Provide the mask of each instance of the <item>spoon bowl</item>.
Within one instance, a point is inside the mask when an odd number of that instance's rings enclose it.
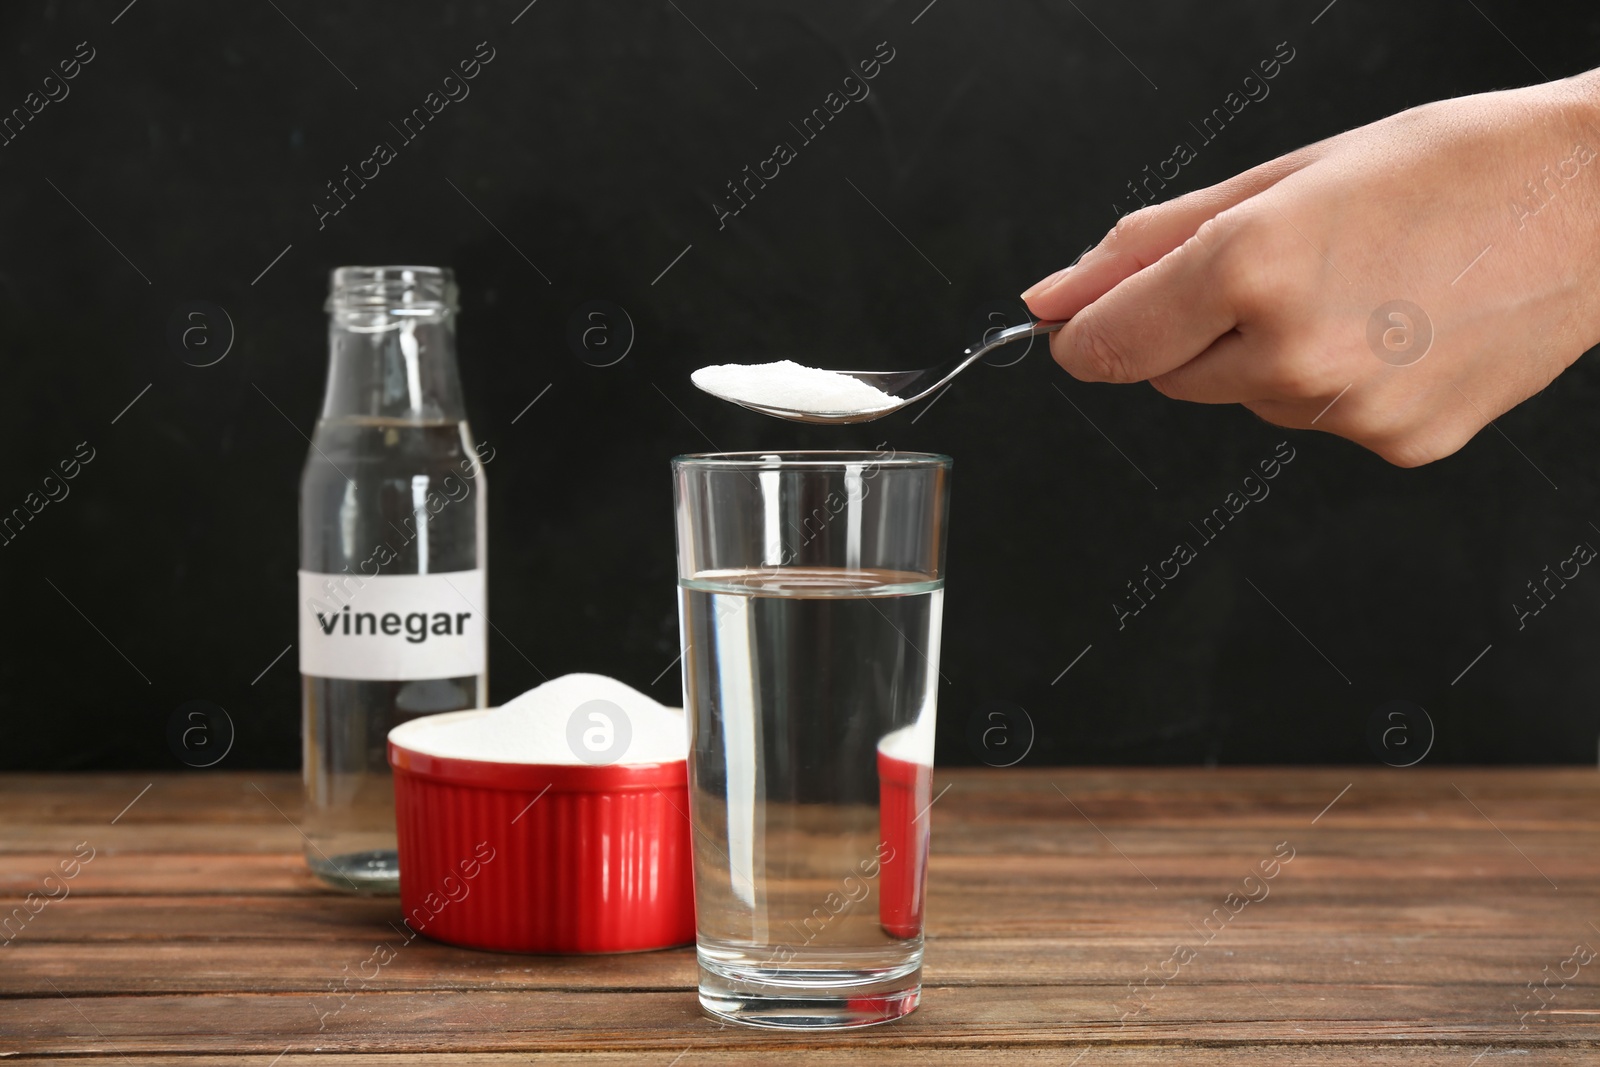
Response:
[[[1003,328],[988,333],[983,343],[966,349],[959,357],[937,367],[906,371],[832,371],[866,384],[894,399],[889,405],[864,411],[821,411],[756,403],[717,393],[696,384],[705,391],[756,412],[791,421],[818,424],[854,424],[874,421],[928,398],[985,355],[996,348],[1020,340],[1054,332],[1065,325],[1065,321],[1038,321]]]

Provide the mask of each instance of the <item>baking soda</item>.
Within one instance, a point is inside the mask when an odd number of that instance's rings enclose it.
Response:
[[[860,414],[886,409],[901,403],[901,398],[891,395],[846,374],[808,367],[786,360],[772,363],[750,365],[732,364],[704,367],[693,372],[690,379],[698,388],[724,399],[739,403],[828,414]]]
[[[931,708],[924,711],[914,723],[889,733],[879,743],[878,748],[881,753],[891,758],[928,767],[933,766],[936,715]]]
[[[438,716],[409,723],[402,743],[407,749],[434,757],[511,763],[573,765],[598,762],[591,755],[605,751],[605,763],[636,764],[672,762],[687,759],[687,734],[682,710],[665,706],[620,681],[597,674],[573,673],[551,680],[494,709]]]

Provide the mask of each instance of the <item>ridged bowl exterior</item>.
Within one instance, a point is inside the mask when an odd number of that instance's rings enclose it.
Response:
[[[923,933],[925,879],[931,827],[931,767],[891,757],[880,751],[878,755],[880,790],[880,839],[888,847],[882,857],[879,875],[879,899],[880,925],[886,933],[898,938],[913,938]]]
[[[684,762],[604,767],[506,764],[429,757],[389,743],[394,776],[402,904],[406,922],[415,931],[438,941],[489,950],[568,954],[642,951],[691,943],[695,936],[686,770]]]

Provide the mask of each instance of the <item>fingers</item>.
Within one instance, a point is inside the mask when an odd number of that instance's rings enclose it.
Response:
[[[1196,193],[1168,203],[1122,216],[1103,240],[1083,255],[1076,264],[1048,277],[1021,295],[1031,312],[1041,319],[1069,319],[1123,281],[1154,264],[1193,235],[1200,225],[1228,205],[1214,206]]]
[[[1208,349],[1238,323],[1226,287],[1217,283],[1213,266],[1214,254],[1197,239],[1192,239],[1151,266],[1124,280],[1082,311],[1051,337],[1051,350],[1058,363],[1075,377],[1086,381],[1133,382],[1165,375]]]
[[[1337,357],[1315,358],[1288,338],[1269,334],[1257,326],[1244,325],[1218,338],[1212,345],[1191,360],[1152,379],[1151,384],[1164,395],[1176,399],[1209,404],[1275,402],[1298,409],[1308,408],[1313,415],[1351,383],[1349,370],[1344,371],[1342,381]]]
[[[1224,182],[1121,217],[1111,232],[1073,266],[1057,272],[1021,294],[1031,313],[1042,319],[1068,319],[1129,277],[1150,266],[1194,236],[1201,225],[1223,211],[1258,194],[1307,164],[1322,147],[1313,145],[1249,170]]]
[[[1262,379],[1261,370],[1265,354],[1235,329],[1218,337],[1211,345],[1192,359],[1166,372],[1151,378],[1151,386],[1170,398],[1210,404],[1243,403],[1268,399],[1272,394]]]

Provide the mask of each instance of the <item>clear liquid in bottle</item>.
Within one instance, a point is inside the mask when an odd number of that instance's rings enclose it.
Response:
[[[418,716],[486,704],[486,496],[482,460],[465,421],[453,342],[454,288],[448,272],[437,268],[342,268],[334,273],[328,390],[301,481],[300,611],[304,771],[307,789],[306,858],[310,869],[331,887],[360,892],[398,892],[393,795],[385,741],[390,728]]]

